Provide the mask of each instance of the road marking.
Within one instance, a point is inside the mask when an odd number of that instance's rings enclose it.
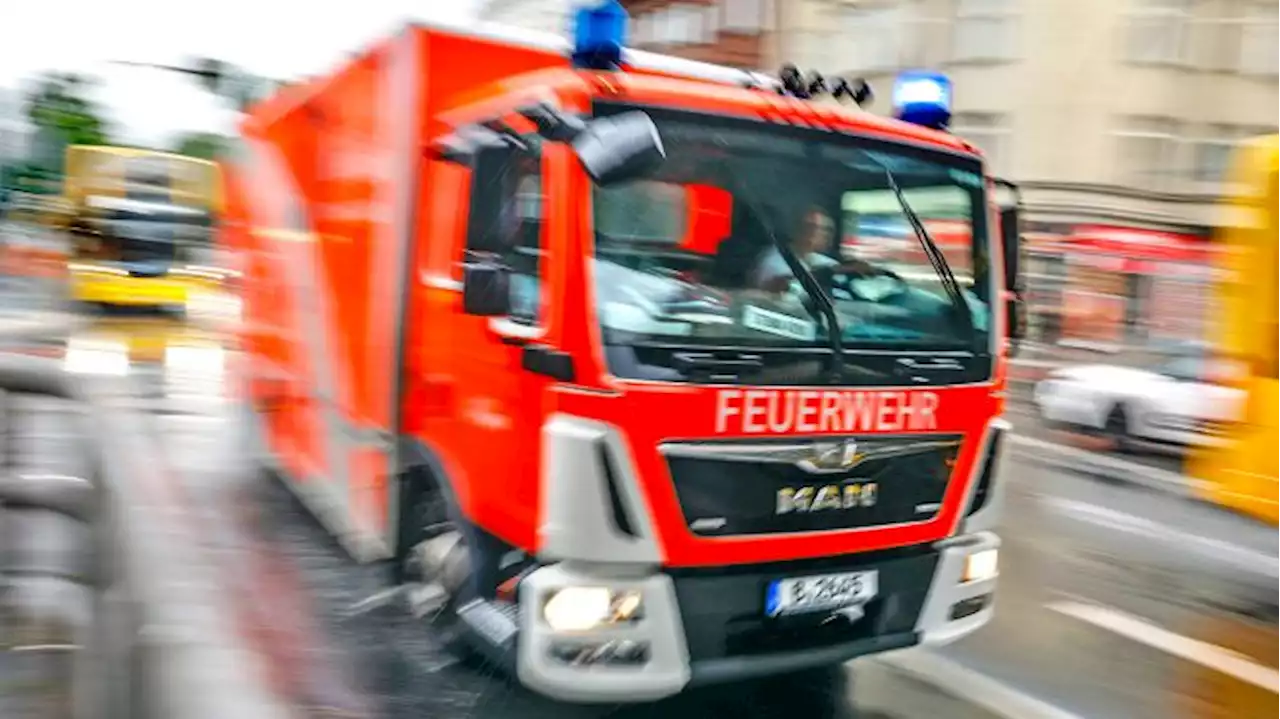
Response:
[[[1230,564],[1240,569],[1274,577],[1280,576],[1280,559],[1275,555],[1205,536],[1190,534],[1181,529],[1130,514],[1089,503],[1059,497],[1047,496],[1038,500],[1051,510],[1078,520],[1130,534],[1146,536],[1165,541],[1179,548],[1188,548],[1204,556]]]
[[[1005,719],[1085,719],[1081,716],[1037,698],[929,649],[914,648],[884,654],[868,661],[877,662],[922,681],[964,702],[990,712]],[[856,663],[852,671],[856,674]]]
[[[10,651],[17,652],[39,652],[62,651],[78,651],[82,649],[81,645],[75,644],[35,644],[33,645],[21,645],[9,647]]]
[[[1140,618],[1104,606],[1073,601],[1058,601],[1045,605],[1050,609],[1191,662],[1196,663],[1274,693],[1280,693],[1280,671],[1257,664],[1240,654],[1211,644],[1179,635]]]

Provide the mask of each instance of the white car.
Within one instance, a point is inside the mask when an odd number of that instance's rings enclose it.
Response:
[[[1122,450],[1134,439],[1179,445],[1212,445],[1222,442],[1220,428],[1238,418],[1244,393],[1205,380],[1205,360],[1197,355],[1181,355],[1148,369],[1099,364],[1083,365],[1055,370],[1037,384],[1033,398],[1044,421],[1110,436]]]

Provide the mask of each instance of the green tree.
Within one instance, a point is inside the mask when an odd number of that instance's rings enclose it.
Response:
[[[93,145],[108,144],[109,140],[105,123],[97,106],[87,95],[93,84],[87,79],[72,73],[49,72],[40,77],[26,99],[26,115],[37,129],[58,136],[64,143]]]
[[[226,138],[220,135],[209,133],[191,133],[180,138],[174,149],[175,153],[207,160],[216,160],[226,145]]]
[[[44,167],[34,163],[25,163],[5,166],[0,173],[0,192],[7,194],[15,192],[46,195],[60,193],[61,173],[60,168],[54,168]]]
[[[73,73],[47,72],[37,78],[25,97],[24,113],[35,127],[34,140],[28,156],[30,167],[17,173],[16,179],[25,192],[56,192],[60,186],[66,147],[73,144],[92,145],[110,144],[106,124],[97,105],[88,97],[93,85],[91,81]]]

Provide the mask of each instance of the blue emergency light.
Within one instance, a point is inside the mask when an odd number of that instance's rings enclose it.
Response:
[[[908,71],[900,74],[896,80],[893,90],[892,99],[895,117],[903,121],[936,129],[945,129],[951,120],[952,86],[951,81],[941,73],[926,71]]]
[[[611,70],[621,66],[622,52],[626,39],[628,15],[618,0],[605,0],[597,6],[579,8],[574,16],[572,62],[575,67],[598,70]]]

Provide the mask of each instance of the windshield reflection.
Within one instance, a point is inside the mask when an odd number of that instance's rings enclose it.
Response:
[[[978,160],[818,132],[773,128],[762,133],[758,124],[730,122],[692,127],[677,113],[652,112],[667,147],[668,161],[648,178],[594,191],[595,247],[592,269],[606,353],[628,366],[610,369],[653,379],[673,379],[682,373],[654,353],[662,349],[687,348],[807,352],[831,347],[828,323],[783,256],[787,250],[811,272],[832,303],[843,347],[850,351],[986,351],[990,343],[992,279],[989,275],[985,196]],[[886,181],[886,167],[954,275],[959,293],[955,300]],[[962,303],[970,323],[956,323],[956,301]],[[783,365],[813,360],[799,355]]]

